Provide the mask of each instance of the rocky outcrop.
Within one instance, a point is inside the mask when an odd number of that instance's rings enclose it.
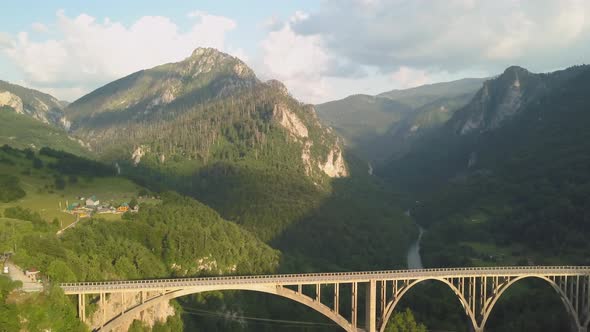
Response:
[[[104,306],[97,300],[98,305],[96,310],[89,318],[87,322],[93,330],[100,328],[103,322],[103,312],[105,317],[115,317],[119,315],[124,308],[131,308],[141,303],[142,294],[138,292],[136,293],[127,293],[123,296],[120,294],[110,294],[105,297]],[[156,322],[165,322],[168,317],[174,316],[176,312],[173,306],[168,302],[163,301],[137,314],[124,321],[112,331],[117,332],[123,332],[128,330],[134,320],[139,320],[149,327],[153,327]],[[144,292],[143,295],[147,299],[161,295],[156,292]]]
[[[0,81],[0,106],[8,106],[14,109],[17,113],[26,115],[44,123],[53,125],[67,129],[64,125],[64,119],[63,104],[55,98],[47,94],[3,81]]]
[[[308,130],[304,123],[300,120],[298,116],[296,115],[285,106],[283,105],[275,105],[273,112],[273,115],[279,122],[288,132],[292,137],[299,138],[307,138],[309,134],[308,135]]]
[[[193,78],[194,78],[201,74],[208,73],[216,69],[221,64],[230,64],[230,70],[238,77],[244,79],[255,78],[255,74],[247,65],[237,58],[212,48],[196,48],[186,61],[188,65],[185,70],[185,73],[191,73]]]
[[[24,114],[24,109],[22,99],[14,94],[8,91],[3,91],[5,92],[0,92],[0,106],[7,106],[13,108],[16,112],[20,114]]]
[[[312,148],[314,143],[309,136],[309,130],[301,118],[286,106],[278,104],[273,108],[273,116],[277,121],[287,132],[292,141],[301,143],[302,147],[301,158],[307,176],[313,176],[314,169],[318,169],[326,175],[333,178],[348,176],[348,172],[341,149],[339,140],[337,140],[323,160],[314,160],[312,153]],[[320,127],[326,134],[333,135],[331,128],[323,128],[318,121],[313,109],[311,109],[312,114],[312,118],[316,126]],[[326,142],[320,142],[323,144]]]
[[[325,163],[320,163],[319,166],[322,171],[330,177],[335,178],[344,177],[348,176],[348,171],[344,159],[343,154],[339,146],[334,146],[329,152]]]
[[[136,148],[135,149],[132,153],[131,158],[134,165],[136,166],[141,162],[141,158],[146,154],[146,149],[142,146],[140,146]]]
[[[545,81],[547,77],[537,74],[533,74],[522,68],[514,66],[509,68],[501,75],[495,79],[485,82],[482,88],[473,99],[459,114],[464,113],[459,116],[460,121],[454,125],[459,134],[463,135],[475,132],[482,132],[497,129],[508,119],[512,118],[520,112],[528,102],[548,91],[548,86]]]

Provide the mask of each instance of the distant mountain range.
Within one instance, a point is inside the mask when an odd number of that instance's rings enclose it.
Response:
[[[72,135],[81,139],[102,159],[137,165],[142,162],[158,167],[186,162],[199,166],[215,161],[261,160],[266,159],[315,178],[347,176],[348,172],[338,137],[318,122],[314,109],[295,100],[279,81],[261,82],[250,68],[238,59],[210,48],[198,48],[186,60],[140,71],[108,84],[69,104],[60,102],[55,98],[41,92],[0,81],[0,104],[10,108],[19,114],[27,115],[46,124],[66,129]],[[285,149],[272,149],[276,144],[293,146]]]
[[[339,134],[343,136],[347,145],[357,154],[368,161],[375,163],[379,163],[408,150],[415,138],[422,136],[430,130],[443,124],[452,116],[453,112],[467,104],[480,88],[486,79],[469,78],[451,82],[431,84],[409,89],[388,91],[375,96],[363,95],[353,95],[343,99],[322,104],[316,106],[319,116],[328,124],[334,127]]]
[[[583,79],[590,71],[590,66],[578,66],[547,74],[534,74],[521,67],[514,66],[507,69],[497,78],[487,81],[470,102],[458,111],[441,127],[422,138],[411,151],[399,159],[390,161],[388,174],[395,177],[402,177],[413,186],[419,183],[432,184],[431,180],[439,182],[469,171],[488,168],[503,162],[520,147],[527,144],[532,146],[563,129],[562,138],[583,133],[564,131],[567,127],[582,119],[586,115],[576,106],[586,98],[580,95],[567,99],[562,95],[575,93],[586,84]],[[543,147],[543,151],[537,151],[543,155],[558,148],[570,149],[565,143],[561,146]],[[548,107],[550,101],[560,100],[559,107]],[[553,128],[551,132],[543,132],[560,122],[563,126]],[[531,135],[541,135],[536,140]],[[409,179],[416,179],[415,183]]]

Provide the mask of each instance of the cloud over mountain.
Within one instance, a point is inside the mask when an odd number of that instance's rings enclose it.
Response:
[[[16,83],[49,92],[61,98],[72,100],[105,83],[141,69],[164,63],[178,61],[196,47],[213,47],[237,56],[249,64],[261,78],[282,80],[295,97],[307,102],[318,103],[356,93],[376,94],[388,90],[468,77],[486,77],[498,74],[506,67],[515,64],[525,66],[538,73],[590,62],[590,1],[581,0],[324,0],[314,8],[305,8],[282,15],[269,14],[254,23],[238,16],[189,10],[181,12],[183,16],[143,16],[125,23],[84,13],[72,17],[58,10],[54,21],[29,21],[25,31],[8,33],[0,31],[0,66],[16,73],[15,77],[3,77]],[[277,4],[268,5],[274,8],[281,6]]]
[[[71,18],[63,11],[58,11],[56,23],[51,30],[44,25],[42,30],[40,23],[33,24],[33,33],[21,32],[11,40],[0,43],[1,49],[23,73],[23,80],[26,85],[41,88],[63,98],[74,99],[100,85],[138,70],[152,67],[156,65],[182,59],[197,46],[206,46],[226,50],[225,34],[236,27],[236,23],[231,19],[202,12],[193,12],[188,15],[192,21],[190,29],[184,31],[171,19],[161,16],[143,16],[128,26],[106,18],[101,21],[85,13]],[[39,32],[50,33],[50,39],[38,39],[34,34]]]
[[[375,66],[385,73],[397,70],[403,66],[418,68],[442,69],[451,71],[463,69],[467,66],[497,70],[513,63],[527,63],[531,67],[545,70],[583,61],[581,54],[590,54],[590,2],[583,0],[508,0],[486,1],[460,0],[410,0],[326,0],[318,12],[310,14],[308,18],[293,25],[293,30],[298,34],[320,36],[330,54],[342,57],[360,66]]]

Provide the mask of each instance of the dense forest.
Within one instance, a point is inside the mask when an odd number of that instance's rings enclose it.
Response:
[[[58,237],[59,222],[44,220],[36,211],[16,205],[0,212],[0,227],[1,251],[15,251],[14,262],[24,268],[34,267],[42,271],[51,284],[67,281],[131,279],[177,276],[204,276],[224,274],[257,274],[279,272],[308,272],[328,269],[336,271],[404,266],[404,251],[416,231],[407,219],[403,224],[391,221],[404,219],[400,210],[387,204],[386,197],[393,198],[397,195],[382,186],[381,182],[368,176],[363,168],[352,165],[358,177],[334,182],[332,192],[317,190],[306,200],[301,199],[299,206],[292,206],[298,196],[292,194],[294,178],[281,181],[277,174],[277,187],[259,187],[260,199],[277,199],[277,193],[284,192],[284,207],[295,211],[292,218],[297,221],[293,226],[276,228],[273,234],[282,234],[269,241],[280,252],[263,243],[259,238],[265,238],[265,233],[256,232],[257,228],[241,222],[226,222],[218,213],[196,200],[171,192],[160,193],[161,203],[141,205],[139,214],[125,214],[122,221],[106,221],[99,218],[85,221]],[[194,330],[212,331],[241,330],[273,331],[278,325],[261,326],[252,322],[246,325],[218,316],[195,314],[189,310],[232,311],[242,316],[244,308],[257,308],[247,313],[260,317],[278,316],[290,311],[311,321],[325,322],[325,318],[289,301],[281,301],[261,295],[230,292],[197,295],[181,299],[175,318],[156,326],[152,330],[174,331],[174,327],[183,324]],[[44,147],[41,151],[19,150],[4,146],[0,152],[3,162],[22,169],[23,174],[31,174],[32,170],[51,180],[52,186],[43,190],[59,192],[83,179],[96,183],[117,173],[114,167]],[[3,186],[8,201],[18,201],[25,191],[18,175],[2,175],[2,179],[11,186]],[[229,177],[223,182],[210,184],[226,191],[242,181],[244,187],[256,183],[256,178],[249,179],[239,172],[235,178]],[[272,205],[262,210],[270,214],[253,214],[252,218],[261,218],[269,223],[289,211]],[[74,318],[74,304],[55,289],[41,296],[47,297],[48,305],[61,298]],[[7,300],[6,305],[24,315],[30,315],[25,307],[14,306]],[[231,201],[238,202],[252,198],[237,192]],[[131,330],[142,331],[148,328],[136,322]],[[343,203],[359,196],[356,206]],[[301,195],[311,195],[305,189],[301,188]],[[164,188],[164,182],[159,182],[158,188]],[[335,328],[326,326],[328,332]],[[367,217],[359,220],[359,214]],[[318,237],[309,237],[310,232]]]

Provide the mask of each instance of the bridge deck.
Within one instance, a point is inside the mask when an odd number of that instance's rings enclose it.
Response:
[[[95,293],[114,291],[123,292],[130,291],[170,289],[202,286],[223,285],[265,285],[269,284],[276,285],[298,285],[323,283],[327,284],[338,283],[367,282],[371,280],[399,280],[437,278],[487,277],[540,276],[557,276],[590,275],[590,266],[527,266],[523,267],[464,268],[446,268],[403,270],[354,272],[265,275],[196,278],[156,279],[97,282],[65,283],[60,285],[66,294]]]

